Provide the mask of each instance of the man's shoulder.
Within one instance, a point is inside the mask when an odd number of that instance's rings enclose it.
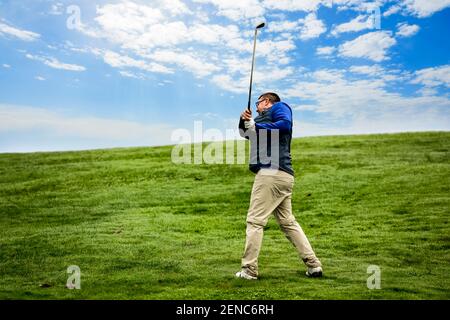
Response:
[[[286,103],[282,101],[278,102],[277,101],[274,105],[273,103],[272,109],[286,109],[286,108],[290,110],[291,110],[291,107]]]
[[[290,106],[286,103],[281,101],[274,104],[271,109],[272,109],[272,113],[276,114],[278,118],[278,116],[286,117],[290,119],[292,118],[292,110]]]

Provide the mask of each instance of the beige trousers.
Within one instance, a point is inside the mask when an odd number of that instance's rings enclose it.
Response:
[[[309,267],[317,267],[321,265],[312,248],[305,234],[292,213],[291,202],[292,191],[294,182],[294,177],[284,171],[271,169],[261,169],[257,174],[254,181],[247,218],[246,240],[244,253],[242,259],[242,267],[249,275],[258,276],[258,259],[263,237],[263,229],[273,212],[277,222],[286,236],[294,246],[303,262]]]

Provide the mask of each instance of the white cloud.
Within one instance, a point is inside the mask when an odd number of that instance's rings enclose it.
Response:
[[[42,62],[46,65],[52,68],[57,69],[70,71],[74,71],[78,72],[87,70],[84,66],[83,66],[72,64],[63,63],[52,57],[46,57],[38,56],[30,54],[26,54],[26,57],[29,59]]]
[[[235,21],[239,21],[243,19],[249,19],[260,18],[264,15],[265,11],[264,7],[261,5],[259,0],[242,0],[238,1],[222,0],[193,0],[197,3],[208,4],[212,4],[218,8],[217,14],[224,16],[230,19]]]
[[[138,52],[143,52],[156,47],[174,47],[178,45],[189,41],[189,31],[186,25],[181,21],[174,21],[176,22],[171,22],[151,25],[145,33],[138,35],[133,35],[129,42],[122,42],[122,47],[132,49]]]
[[[39,81],[44,81],[47,79],[41,76],[36,76],[35,79]]]
[[[248,79],[242,78],[242,77],[238,80],[234,79],[233,77],[228,74],[217,74],[219,75],[214,75],[211,80],[215,84],[221,88],[228,91],[236,93],[245,93],[248,89]]]
[[[324,56],[328,56],[332,54],[336,51],[336,48],[332,46],[326,46],[322,47],[317,47],[316,52],[317,55]]]
[[[225,74],[232,75],[236,69],[227,70],[228,67],[234,68],[232,64],[226,61],[227,57],[232,56],[242,61],[246,61],[247,67],[252,51],[252,30],[241,31],[238,24],[221,25],[210,23],[205,23],[203,18],[198,18],[198,11],[203,12],[207,4],[214,6],[222,14],[234,19],[234,11],[244,19],[256,16],[254,5],[260,6],[258,0],[251,0],[234,3],[230,1],[219,1],[200,0],[196,3],[204,5],[202,9],[196,8],[197,12],[187,19],[173,18],[164,6],[149,6],[128,1],[105,5],[98,7],[94,26],[86,26],[80,30],[90,36],[105,38],[122,49],[120,55],[107,51],[97,50],[97,55],[102,56],[106,63],[118,68],[133,67],[149,72],[172,72],[176,69],[188,71],[197,77],[218,76]],[[258,41],[257,62],[262,66],[266,64],[287,65],[291,60],[287,53],[296,48],[292,37],[274,39],[269,36]],[[306,38],[315,37],[322,32],[317,27],[321,28],[324,24],[312,14],[305,19],[296,22],[299,34]],[[140,58],[130,58],[136,56]]]
[[[320,69],[309,74],[309,76],[313,78],[315,81],[324,82],[332,82],[336,83],[341,82],[344,76],[344,72],[343,70],[335,69]]]
[[[400,23],[398,24],[397,25],[398,31],[396,32],[396,36],[403,37],[410,37],[414,35],[419,31],[420,27],[417,25],[409,25],[406,23]]]
[[[169,1],[156,5],[147,5],[143,2],[134,2],[125,0],[114,4],[100,5],[97,10],[96,25],[89,29],[98,37],[106,38],[114,45],[120,47],[120,54],[109,50],[98,53],[111,66],[121,69],[119,73],[126,77],[141,77],[145,75],[125,68],[135,68],[147,72],[170,73],[180,70],[187,71],[198,77],[207,77],[222,89],[237,93],[245,93],[248,89],[248,80],[251,57],[253,31],[249,28],[256,18],[260,18],[271,10],[283,10],[308,12],[304,18],[292,21],[278,17],[276,21],[268,23],[257,43],[257,66],[254,83],[258,86],[258,78],[263,70],[272,73],[274,69],[280,75],[279,80],[283,81],[292,74],[290,63],[297,53],[290,54],[296,47],[296,39],[306,40],[320,37],[327,29],[325,23],[318,18],[316,12],[321,5],[330,5],[329,1],[251,0],[236,2],[221,0],[197,0],[189,2],[190,8],[177,0],[174,6],[166,5]],[[397,43],[390,31],[375,31],[360,36],[337,47],[325,46],[316,48],[316,55],[323,57],[328,57],[338,51],[340,57],[364,58],[378,62],[389,59],[388,50]],[[356,18],[333,29],[334,34],[363,30],[371,27],[372,20],[368,17],[367,9],[374,8],[375,4],[382,5],[388,2],[383,0],[368,2],[352,0],[339,0],[333,3],[340,9],[347,8],[361,12]],[[224,16],[236,22],[225,26],[218,23],[231,23],[220,17],[212,23],[208,23],[209,19],[198,18],[205,11],[211,16]],[[370,68],[356,67],[349,70],[355,75],[371,75],[370,72],[375,72],[375,67]],[[380,76],[380,81],[397,81],[400,75],[389,73]],[[316,75],[326,77],[333,74],[319,74]],[[260,83],[261,88],[266,83]]]
[[[293,107],[291,106],[293,110],[306,111],[314,111],[318,108],[317,107],[316,105],[305,104],[301,104],[298,106]]]
[[[59,3],[52,4],[51,7],[49,14],[52,15],[62,15],[64,12],[64,6],[63,4],[58,2]]]
[[[95,19],[100,24],[101,30],[96,32],[101,37],[105,37],[114,43],[121,45],[122,48],[131,49],[139,53],[144,53],[155,47],[166,47],[175,46],[182,43],[188,42],[188,30],[185,24],[181,21],[169,22],[161,21],[164,17],[157,14],[153,15],[151,13],[139,14],[139,10],[160,12],[158,9],[147,8],[146,6],[138,6],[141,8],[136,11],[127,12],[123,16],[114,8],[102,8],[100,11],[101,15]],[[116,15],[122,16],[116,22]]]
[[[317,17],[315,13],[309,13],[304,19],[300,19],[299,21],[302,25],[300,28],[300,39],[305,40],[306,40],[319,37],[320,35],[326,31],[326,29],[325,25],[321,20],[317,19]]]
[[[289,11],[298,11],[313,12],[317,11],[320,5],[324,5],[330,7],[333,0],[309,0],[305,1],[293,0],[264,0],[263,5],[270,9]]]
[[[417,92],[423,96],[433,96],[438,95],[438,91],[434,88],[426,87],[420,88]]]
[[[225,51],[224,46],[227,51],[236,51],[244,53],[250,53],[252,49],[250,39],[243,39],[238,27],[234,25],[223,26],[216,24],[204,24],[194,19],[189,26],[179,19],[174,21],[170,21],[170,14],[165,14],[165,6],[151,7],[126,1],[116,4],[110,4],[102,6],[97,9],[97,16],[95,20],[98,24],[98,30],[86,28],[88,36],[105,37],[113,43],[119,45],[125,53],[121,59],[116,55],[107,52],[104,58],[108,64],[118,67],[129,65],[150,72],[173,72],[171,68],[175,65],[199,77],[203,77],[222,69],[216,58],[218,54],[214,51]],[[208,45],[205,49],[193,51],[189,49],[188,45]],[[127,57],[131,52],[143,59],[138,60]],[[260,44],[259,53],[264,53],[264,44]],[[284,59],[280,56],[285,50],[281,48],[277,58]],[[277,49],[285,43],[276,42]],[[227,8],[239,5],[223,4]],[[169,1],[165,1],[168,7],[172,8]],[[186,13],[186,10],[177,10],[177,12]]]
[[[219,45],[222,49],[224,45],[230,48],[241,51],[250,51],[251,49],[250,42],[245,42],[241,37],[239,30],[239,28],[235,25],[222,26],[217,24],[206,24],[196,23],[187,29],[186,28],[185,41],[188,42],[192,42],[202,44],[215,45]]]
[[[157,0],[157,5],[156,3],[155,7],[163,8],[161,9],[166,10],[175,16],[180,15],[188,14],[192,14],[192,12],[188,7],[186,4],[179,0]]]
[[[366,12],[379,9],[380,8],[389,0],[371,0],[367,1],[361,0],[332,0],[332,3],[333,7],[336,7],[338,11],[349,10],[351,10],[361,12]]]
[[[0,35],[4,35],[11,36],[24,41],[34,41],[40,38],[40,34],[33,32],[25,30],[22,30],[8,25],[2,22],[0,22]]]
[[[5,68],[10,68],[12,67],[8,64],[3,64],[1,65]]]
[[[280,68],[273,66],[268,65],[263,67],[258,70],[254,71],[254,83],[259,84],[266,84],[270,86],[278,81],[285,79],[294,73],[294,67],[286,67]]]
[[[294,73],[294,69],[290,67],[279,68],[270,64],[269,66],[264,66],[254,71],[253,79],[254,91],[269,91],[270,88],[274,88],[279,82],[289,77]],[[232,74],[222,74],[214,75],[211,80],[218,86],[223,89],[235,93],[243,93],[248,92],[250,70],[249,66],[244,69],[249,72],[241,72],[237,77]],[[271,89],[272,92],[274,89]]]
[[[401,10],[401,6],[399,5],[392,5],[389,9],[384,12],[383,15],[385,17],[387,17],[393,14],[397,13]]]
[[[301,122],[295,131],[297,135],[350,134],[385,132],[416,131],[427,130],[450,130],[450,117],[447,111],[450,106],[450,100],[446,97],[433,95],[431,91],[426,94],[415,96],[403,95],[391,89],[396,87],[382,79],[384,73],[376,66],[355,66],[351,72],[365,73],[369,75],[369,79],[358,79],[353,76],[347,77],[347,72],[336,69],[322,69],[305,75],[304,79],[292,85],[282,92],[282,96],[290,100],[297,98],[308,103],[293,105],[294,109],[300,111],[313,111],[321,114],[316,122]],[[445,74],[445,70],[440,70],[438,78]],[[397,79],[399,85],[404,82]],[[423,76],[425,72],[417,72]]]
[[[362,65],[360,66],[351,66],[349,70],[354,73],[372,75],[380,75],[386,71],[381,67],[378,65],[370,65],[372,66],[366,65]]]
[[[81,149],[120,146],[128,146],[161,145],[171,143],[170,139],[171,133],[175,128],[165,124],[157,123],[142,123],[131,121],[94,117],[90,116],[78,117],[69,116],[56,112],[40,108],[5,105],[0,105],[0,133],[4,134],[2,138],[2,146],[7,142],[8,134],[27,133],[33,132],[33,139],[37,139],[36,131],[42,139],[42,143],[30,143],[26,140],[22,141],[17,136],[10,136],[12,141],[10,148],[15,150],[22,149],[26,151],[74,149],[74,141],[81,141]],[[50,143],[46,137],[51,137]],[[29,134],[27,140],[31,139]]]
[[[198,119],[200,118],[204,118],[209,120],[213,119],[217,119],[220,118],[220,115],[216,113],[208,112],[204,113],[193,113],[192,116]]]
[[[408,12],[420,18],[427,17],[432,15],[436,12],[440,11],[450,6],[450,0],[404,0],[404,5],[407,11]]]
[[[220,70],[220,68],[214,64],[205,62],[200,59],[195,57],[191,54],[166,50],[160,50],[148,55],[149,58],[156,61],[171,64],[175,64],[180,66],[187,71],[191,72],[195,75],[199,77],[203,77],[209,75],[214,72]]]
[[[444,97],[435,96],[433,97],[413,97],[403,96],[399,93],[394,91],[389,91],[393,86],[382,78],[384,72],[379,71],[377,66],[373,66],[373,71],[370,66],[363,67],[353,67],[352,72],[368,73],[374,71],[370,78],[366,79],[361,79],[347,78],[345,71],[337,69],[321,69],[305,75],[305,79],[294,84],[283,93],[283,96],[294,97],[315,102],[317,112],[325,112],[340,116],[368,112],[372,112],[371,110],[379,108],[386,108],[394,111],[397,108],[415,107],[415,108],[432,106],[441,108],[450,106],[450,100]],[[433,72],[430,70],[422,70],[417,72],[417,75],[422,77],[416,82],[422,82],[424,76],[427,80],[438,78],[441,82],[450,80],[444,75],[447,70],[443,69]]]
[[[249,74],[251,69],[251,65],[247,62],[249,61],[244,61],[235,56],[231,55],[225,58],[221,61],[224,63],[229,74],[233,74],[237,73],[241,75],[247,75]]]
[[[141,34],[147,31],[148,28],[164,19],[164,16],[160,10],[149,6],[139,5],[131,1],[123,1],[115,4],[105,4],[107,5],[97,7],[97,16],[94,20],[101,26],[103,30],[107,30],[113,33],[113,36],[123,36],[127,37],[130,34]]]
[[[429,17],[435,13],[444,9],[450,6],[450,0],[402,0],[388,8],[383,14],[384,17],[387,17],[393,14],[400,13],[403,15],[412,15],[421,18]]]
[[[428,87],[434,87],[442,85],[450,89],[450,65],[444,65],[440,66],[422,69],[415,72],[415,78],[410,83],[422,84]]]
[[[292,39],[275,41],[267,40],[258,42],[257,47],[257,55],[265,57],[270,62],[276,62],[281,64],[285,64],[284,62],[289,61],[289,57],[285,54],[290,51],[296,48],[295,44]]]
[[[409,81],[412,75],[409,72],[396,69],[388,69],[384,68],[379,65],[375,64],[376,65],[357,65],[359,66],[354,65],[349,68],[349,72],[350,72],[356,75],[362,75],[371,78],[376,78],[385,82],[385,83],[392,82],[400,82]]]
[[[218,9],[217,14],[224,16],[230,19],[235,21],[239,21],[243,19],[248,19],[261,18],[264,14],[265,11],[263,5],[262,7],[258,0],[243,0],[238,2],[223,0],[194,0],[194,2],[201,3],[207,3],[215,5]]]
[[[95,53],[103,58],[104,62],[108,64],[113,67],[120,68],[128,68],[126,67],[136,68],[150,72],[161,73],[173,73],[173,71],[162,65],[153,62],[149,62],[142,60],[137,60],[125,55],[121,55],[115,52],[108,50],[105,51],[97,50],[93,52]]]
[[[128,71],[121,70],[120,72],[119,70],[119,74],[123,76],[123,77],[139,79],[142,80],[146,78],[141,74],[138,74]]]
[[[299,22],[297,21],[292,21],[285,20],[281,21],[275,21],[268,24],[268,30],[271,32],[277,32],[292,31],[298,28],[299,24]]]
[[[191,13],[185,4],[177,0],[160,0],[158,5],[149,6],[140,4],[130,1],[124,1],[97,7],[97,16],[94,20],[98,23],[99,28],[89,27],[85,26],[80,30],[90,36],[101,38],[106,38],[115,43],[120,45],[124,48],[131,49],[139,53],[145,53],[150,49],[158,46],[165,47],[174,46],[187,41],[186,38],[188,31],[186,25],[180,20],[169,22],[169,19],[180,14],[189,14]]]
[[[391,47],[396,44],[396,40],[392,37],[390,32],[386,31],[377,31],[373,32],[367,33],[358,37],[354,40],[348,41],[339,46],[339,53],[341,56],[359,58],[364,58],[372,60],[378,62],[388,59],[387,54],[387,50]]]
[[[334,28],[331,33],[333,36],[337,36],[341,33],[350,32],[355,32],[367,29],[369,29],[373,28],[373,20],[370,16],[364,15],[358,15],[357,17],[350,21],[339,25]]]
[[[51,57],[49,58],[30,54],[26,54],[25,57],[31,60],[39,61],[42,62],[48,66],[49,66],[56,69],[62,69],[72,71],[85,71],[85,68],[81,66],[74,65],[61,63],[56,59]]]
[[[50,58],[50,59],[44,61],[45,64],[53,68],[58,69],[70,71],[84,71],[87,69],[83,66],[72,64],[63,63],[54,58]]]

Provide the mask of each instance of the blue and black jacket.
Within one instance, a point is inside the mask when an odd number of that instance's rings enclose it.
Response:
[[[261,162],[261,155],[267,154],[269,158],[271,155],[271,130],[278,130],[279,139],[278,144],[279,150],[278,169],[279,169],[293,175],[292,163],[290,149],[291,145],[293,124],[292,113],[290,106],[283,102],[277,102],[268,109],[262,112],[255,118],[256,140],[252,140],[251,146],[252,150],[250,160],[249,169],[256,174],[261,168],[274,168],[273,164]],[[241,136],[249,140],[250,134],[244,125],[244,120],[240,118],[239,127],[239,131]],[[261,146],[260,139],[267,139],[267,144],[261,144],[268,146],[263,150],[259,147]],[[261,129],[265,129],[267,134],[263,136],[261,133]]]

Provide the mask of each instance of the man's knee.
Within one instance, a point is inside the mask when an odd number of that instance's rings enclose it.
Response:
[[[264,228],[267,223],[267,221],[260,220],[256,219],[247,219],[247,227],[249,228],[256,229],[260,229]]]
[[[289,228],[296,225],[297,223],[295,219],[295,218],[291,217],[293,218],[285,219],[277,219],[277,221],[281,228]]]

